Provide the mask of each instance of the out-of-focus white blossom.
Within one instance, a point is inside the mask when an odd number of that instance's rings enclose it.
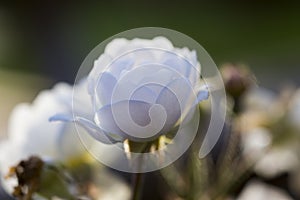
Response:
[[[97,200],[116,200],[120,199],[125,200],[130,200],[132,195],[131,189],[125,182],[115,175],[109,171],[103,170],[103,172],[96,175],[98,180],[94,183],[96,184],[94,190],[99,192],[95,195]]]
[[[252,131],[253,129],[260,128],[273,121],[277,118],[276,97],[276,95],[272,92],[266,89],[260,88],[254,88],[247,93],[244,98],[244,103],[243,112],[239,118],[239,122],[241,123],[241,132],[244,133],[248,133]]]
[[[243,133],[242,138],[242,144],[244,149],[243,153],[250,159],[253,161],[255,161],[261,158],[264,154],[269,146],[271,145],[272,139],[271,133],[266,129],[261,127],[259,128],[255,128],[250,131]]]
[[[9,121],[7,139],[0,142],[0,172],[2,177],[8,173],[9,168],[16,165],[20,160],[25,159],[32,155],[37,155],[41,157],[45,160],[60,161],[65,162],[79,157],[85,153],[85,151],[80,142],[73,125],[71,124],[51,123],[48,119],[53,115],[62,112],[71,113],[72,109],[71,105],[72,99],[72,86],[65,83],[58,83],[53,89],[40,92],[32,104],[24,103],[17,105],[12,112]],[[77,87],[82,89],[86,87],[86,81],[82,81]],[[78,101],[85,101],[85,98],[89,98],[87,94],[82,93],[82,99],[78,99]],[[85,106],[85,111],[83,114],[87,116],[90,111],[88,106]],[[8,179],[3,182],[7,185]],[[12,178],[10,181],[14,181]]]
[[[253,180],[247,184],[237,199],[238,200],[264,200],[268,199],[273,200],[293,200],[292,198],[287,195],[284,191],[269,185],[263,183],[256,180]]]
[[[242,133],[241,137],[243,143],[244,151],[248,157],[257,162],[254,169],[256,173],[264,177],[270,178],[280,174],[280,173],[293,171],[299,164],[299,159],[296,152],[299,151],[297,147],[297,141],[293,140],[289,140],[289,137],[293,137],[290,133],[292,129],[289,127],[292,123],[295,126],[299,125],[300,120],[298,119],[300,108],[300,94],[298,91],[290,100],[291,93],[289,89],[284,90],[278,95],[266,89],[257,88],[248,93],[248,94],[245,98],[245,110],[240,118]],[[281,142],[285,140],[289,141],[287,146],[285,142]]]
[[[248,92],[248,93],[245,97],[245,108],[266,111],[270,111],[275,102],[277,97],[275,93],[267,89],[259,87],[260,88],[254,88]]]
[[[263,156],[256,164],[254,168],[255,172],[261,176],[268,178],[271,178],[281,174],[285,172],[290,172],[297,168],[299,165],[299,159],[296,154],[296,150],[289,148],[278,148],[274,147],[264,155]]]
[[[287,116],[290,123],[293,127],[299,130],[300,130],[300,89],[296,91],[292,98],[290,103],[289,108],[288,116]]]

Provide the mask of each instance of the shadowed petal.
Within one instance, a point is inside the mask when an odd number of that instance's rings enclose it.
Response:
[[[103,143],[108,144],[114,143],[118,141],[122,141],[124,139],[121,137],[118,138],[114,137],[112,138],[109,134],[102,130],[93,122],[89,120],[82,117],[77,117],[73,118],[73,116],[64,114],[57,114],[49,119],[49,121],[56,121],[73,122],[79,125],[85,129],[93,138]]]
[[[98,111],[96,115],[95,120],[99,127],[100,127],[107,132],[117,134],[124,136],[136,141],[142,141],[146,139],[150,139],[156,136],[163,127],[164,122],[166,119],[166,114],[162,107],[159,107],[152,104],[141,101],[131,100],[124,100],[111,105],[104,106]]]
[[[105,72],[100,75],[97,85],[96,90],[96,91],[98,99],[102,105],[105,105],[110,103],[111,101],[112,92],[117,82],[116,78],[111,74],[107,72]]]
[[[174,80],[166,86],[163,88],[156,101],[156,103],[161,105],[166,109],[167,115],[167,120],[164,127],[163,132],[169,131],[173,127],[180,117],[182,113],[185,108],[185,106],[189,99],[191,95],[191,89],[188,83],[185,79],[181,78]]]

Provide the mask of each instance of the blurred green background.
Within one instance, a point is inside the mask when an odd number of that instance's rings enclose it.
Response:
[[[196,40],[207,50],[218,65],[227,62],[241,62],[250,66],[254,71],[260,83],[266,86],[274,88],[284,81],[292,81],[300,83],[299,75],[300,43],[300,4],[292,1],[176,1],[114,1],[92,2],[84,1],[77,3],[70,1],[52,1],[28,1],[21,3],[2,3],[0,7],[0,68],[25,72],[32,72],[46,76],[54,80],[64,80],[72,82],[82,61],[92,48],[105,39],[119,32],[136,27],[155,26],[174,29],[190,36]]]
[[[38,92],[42,89],[51,87],[56,81],[66,81],[71,83],[75,80],[76,73],[85,56],[99,43],[109,37],[119,32],[138,27],[152,26],[170,28],[186,34],[198,41],[208,52],[218,65],[228,62],[243,63],[251,67],[255,74],[260,85],[270,88],[275,89],[286,83],[300,84],[299,74],[300,68],[300,5],[297,1],[253,1],[247,0],[237,1],[160,1],[156,0],[148,1],[84,1],[76,3],[72,1],[65,1],[45,0],[43,1],[25,1],[17,3],[7,1],[0,3],[0,91],[2,96],[0,100],[0,127],[6,127],[9,113],[16,104],[24,101],[28,102],[32,101]]]

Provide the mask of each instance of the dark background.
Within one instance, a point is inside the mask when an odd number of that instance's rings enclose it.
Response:
[[[146,26],[155,26],[173,29],[186,34],[198,41],[210,54],[218,66],[227,62],[248,64],[255,73],[260,84],[274,89],[284,82],[290,82],[300,84],[299,74],[300,68],[300,4],[295,1],[182,1],[107,1],[74,3],[73,1],[21,1],[17,3],[2,2],[0,8],[0,69],[18,70],[19,72],[40,74],[50,78],[54,81],[60,80],[73,82],[78,68],[85,57],[95,46],[105,39],[115,34],[128,29]]]

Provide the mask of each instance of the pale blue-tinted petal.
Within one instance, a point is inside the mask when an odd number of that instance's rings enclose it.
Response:
[[[204,100],[208,99],[209,95],[209,94],[208,90],[203,88],[204,89],[199,90],[197,94],[197,97],[193,99],[194,101],[190,104],[192,105],[188,105],[182,117],[183,117],[181,122],[189,122],[192,118],[193,117],[195,112],[197,109],[197,107],[196,107],[199,103],[200,102]]]
[[[208,99],[209,95],[209,91],[207,90],[200,90],[197,95],[197,103],[199,103],[201,101]]]
[[[159,95],[159,98],[162,99],[167,98],[165,99],[175,98],[178,100],[177,101],[181,107],[181,110],[185,108],[186,104],[189,103],[192,98],[196,99],[196,94],[194,93],[192,85],[189,82],[186,78],[178,78],[171,81],[168,85],[167,84]],[[174,101],[176,100],[171,100]]]
[[[186,60],[183,59],[185,58],[182,58],[176,55],[170,55],[166,61],[164,61],[164,64],[175,70],[182,75],[188,78],[192,67],[194,67]]]
[[[96,83],[99,76],[105,69],[107,66],[112,60],[112,59],[109,55],[103,54],[98,58],[98,59],[94,61],[94,65],[87,78],[88,84],[88,92],[90,95],[94,95]]]
[[[49,121],[57,121],[72,122],[76,123],[82,127],[95,139],[106,144],[110,144],[116,142],[117,142],[116,138],[112,139],[106,132],[102,130],[93,122],[89,120],[82,117],[75,117],[75,119],[72,115],[64,114],[58,114],[54,116],[50,118],[49,117]],[[123,138],[119,138],[119,141],[123,140]]]
[[[143,85],[145,86],[142,86],[136,89],[132,94],[129,100],[132,100],[141,101],[153,104],[155,102],[156,98],[156,93],[148,87],[146,86],[148,85]]]
[[[136,87],[137,89],[137,85],[136,85],[131,82],[124,82],[119,80],[115,87],[114,88],[112,94],[111,101],[107,104],[112,104],[116,103],[120,101],[127,100],[129,100],[135,89]]]
[[[106,70],[110,73],[115,77],[118,79],[123,71],[126,70],[130,69],[133,65],[134,67],[134,60],[128,56],[124,56],[116,60],[111,63]]]
[[[72,115],[68,114],[57,114],[49,118],[50,123],[51,122],[56,121],[71,122],[74,122],[74,119]]]
[[[103,105],[109,104],[111,101],[112,92],[117,82],[116,78],[111,74],[107,72],[103,72],[100,76],[98,81],[96,85],[96,92],[99,102]]]
[[[78,116],[80,116],[86,118],[90,120],[93,120],[94,115],[93,108],[93,101],[92,96],[88,93],[87,86],[87,82],[86,78],[82,78],[84,79],[79,80],[73,88],[73,108],[72,105],[69,100],[68,103],[70,107],[70,111],[72,108],[73,114],[73,115]]]
[[[174,49],[172,44],[167,38],[160,36],[153,38],[152,40],[139,38],[134,38],[132,41],[131,39],[131,45],[136,48],[156,48],[170,50]],[[135,49],[133,48],[132,48],[130,49]],[[128,44],[127,46],[129,46]]]
[[[129,101],[124,100],[111,105],[108,105],[103,107],[97,112],[96,116],[96,120],[95,120],[100,127],[107,132],[121,135],[125,135],[127,133],[125,133],[120,129],[115,120],[115,117],[122,117],[123,112],[122,114],[123,107],[128,107],[129,105],[129,111],[134,122],[141,126],[145,126],[146,125],[150,122],[150,119],[148,113],[149,109],[151,106],[151,104],[145,102],[139,101]],[[112,106],[117,111],[121,111],[119,112],[114,113],[119,116],[114,116],[113,113]],[[124,121],[128,120],[130,120],[124,117]]]
[[[114,119],[112,112],[111,105],[107,105],[105,106],[104,106],[98,110],[95,116],[95,121],[98,126],[105,131],[109,133],[121,135],[119,136],[125,136],[124,132],[119,128]]]
[[[135,68],[129,71],[123,76],[118,80],[124,82],[124,84],[127,82],[131,82],[136,85],[140,85],[147,76],[152,76],[162,69],[164,67],[160,64],[155,63],[151,63],[149,64],[145,64]]]
[[[176,48],[174,49],[175,53],[179,54],[182,58],[183,57],[182,59],[186,60],[189,64],[190,67],[186,68],[187,70],[187,74],[186,74],[192,84],[195,84],[200,77],[201,68],[200,63],[198,63],[197,59],[197,55],[195,50],[190,51],[189,49],[185,47],[186,48]]]
[[[124,100],[129,100],[138,88],[145,86],[152,90],[155,94],[157,96],[162,88],[169,83],[172,76],[175,72],[170,70],[161,70],[164,69],[161,65],[153,64],[144,65],[130,71],[129,71],[120,78],[114,89],[112,96],[112,102],[110,103],[115,103]],[[146,93],[148,91],[142,91]],[[167,73],[163,71],[169,72]]]
[[[123,47],[124,49],[124,46],[128,46],[130,42],[130,41],[124,38],[117,38],[113,40],[108,43],[105,48],[105,53],[103,54],[106,54],[114,58],[115,57],[116,57],[123,52],[120,52]]]
[[[181,83],[183,83],[182,79],[177,79],[168,84],[167,86],[163,88],[156,101],[156,103],[161,105],[166,109],[167,115],[167,120],[163,129],[161,133],[166,132],[173,128],[173,127],[180,117],[184,108],[181,109],[181,104],[183,104],[184,105],[186,100],[183,98],[188,98],[188,92],[189,88],[184,86],[186,85]],[[185,95],[186,92],[186,97]]]
[[[139,83],[140,84],[152,82],[155,83],[159,83],[163,85],[166,85],[166,83],[169,83],[172,79],[180,76],[180,74],[176,73],[176,71],[175,70],[168,66],[162,65],[163,66],[159,66],[159,68],[155,70],[151,73],[145,73],[143,79],[140,80]]]
[[[123,141],[124,139],[121,137],[113,137],[113,138],[107,133],[103,130],[102,130],[93,122],[84,118],[78,117],[77,116],[75,122],[80,125],[95,139],[103,143],[108,144],[114,143],[119,141]]]
[[[152,49],[145,48],[141,48],[137,46],[132,48],[134,48],[134,50],[132,49],[128,56],[132,56],[132,59],[134,59],[135,66],[137,66],[147,64],[154,63],[156,61],[155,54],[154,55],[155,51]]]
[[[197,61],[197,55],[195,50],[190,51],[187,47],[183,47],[185,48],[174,48],[173,52],[174,51],[177,55],[178,54],[188,60],[192,65],[196,65]]]
[[[98,111],[95,120],[100,127],[107,132],[121,135],[135,141],[141,141],[150,140],[158,136],[158,134],[162,129],[167,116],[166,113],[161,106],[155,105],[150,104],[145,102],[132,100],[128,101],[124,100],[116,103],[112,105],[105,106]]]
[[[172,80],[173,79],[180,77],[180,74],[179,74],[173,69],[166,66],[162,67],[161,67],[157,70],[156,70],[152,73],[145,73],[144,78],[137,84],[142,85],[148,85],[146,86],[152,90],[152,91],[156,93],[156,96],[158,96],[161,91],[164,87],[165,86],[169,84]]]

